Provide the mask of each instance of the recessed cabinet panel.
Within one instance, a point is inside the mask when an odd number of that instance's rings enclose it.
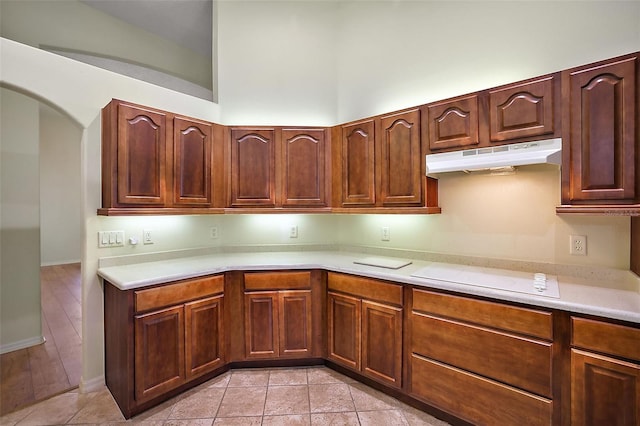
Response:
[[[210,205],[212,201],[211,174],[212,144],[212,125],[185,118],[176,118],[173,125],[174,129],[173,152],[173,183],[174,203],[180,205]]]
[[[135,317],[135,396],[137,401],[144,401],[160,395],[184,383],[185,379],[184,324],[184,310],[182,305],[175,307]]]
[[[224,348],[223,295],[185,304],[185,345],[187,376],[188,380],[213,370],[224,363]]]
[[[325,131],[317,129],[282,129],[283,196],[282,206],[326,206],[327,202],[325,168],[326,150]]]
[[[279,320],[280,336],[280,356],[310,356],[312,335],[311,294],[310,290],[303,291],[279,291],[279,310],[280,316]]]
[[[274,131],[270,129],[253,130],[249,129],[233,129],[231,133],[231,206],[252,206],[275,207],[275,152]]]
[[[478,97],[475,95],[467,97],[455,99],[433,104],[427,105],[428,117],[428,124],[429,146],[431,150],[466,147],[479,144]]]
[[[381,166],[381,176],[382,180],[381,193],[382,204],[386,206],[401,205],[412,205],[419,206],[422,202],[422,175],[421,171],[422,162],[420,136],[420,112],[418,109],[381,118],[382,157]]]
[[[163,205],[165,201],[166,116],[162,113],[124,104],[119,104],[118,110],[117,162],[118,166],[118,202],[122,204]]]
[[[375,131],[374,120],[343,126],[342,154],[343,170],[343,205],[370,206],[375,205]]]
[[[554,96],[553,77],[550,77],[536,81],[491,91],[489,95],[489,104],[490,138],[492,142],[497,142],[524,137],[539,136],[554,133]]]
[[[364,374],[395,387],[401,387],[402,367],[402,308],[385,305],[368,301],[362,301],[362,369]]]
[[[564,139],[569,142],[570,162],[569,167],[563,167],[563,173],[569,173],[569,200],[563,200],[563,203],[577,201],[620,201],[633,202],[636,196],[635,183],[637,139],[635,131],[636,109],[636,57],[612,63],[564,73],[565,82],[564,87],[569,91],[565,104],[569,114],[565,114]]]
[[[279,348],[278,321],[278,292],[259,292],[245,294],[245,316],[246,358],[270,358],[277,357]]]
[[[346,366],[355,370],[360,370],[361,360],[360,354],[361,334],[361,300],[356,298],[343,295],[335,294],[330,292],[327,299],[329,311],[328,320],[328,358],[335,362]]]
[[[604,425],[637,426],[640,421],[640,365],[630,363],[573,349],[571,353],[572,375],[572,424],[579,425]]]

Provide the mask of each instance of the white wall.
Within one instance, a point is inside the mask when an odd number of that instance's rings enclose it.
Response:
[[[18,93],[0,88],[0,304],[0,354],[42,342],[40,298],[40,240],[38,147],[39,143],[38,120],[38,102]]]
[[[80,161],[82,129],[68,117],[40,102],[39,111],[39,132],[40,148],[39,152],[40,174],[40,219],[41,265],[50,265],[79,262],[81,258],[83,216],[82,218]]]
[[[475,1],[347,1],[339,3],[339,31],[337,37],[340,41],[336,44],[338,76],[338,122],[344,122],[476,91],[640,50],[640,1]]]
[[[208,89],[212,89],[212,62],[211,57],[199,54],[168,40],[134,26],[76,0],[3,0],[0,4],[0,32],[3,37],[36,47],[53,48],[82,53],[95,54],[99,57],[118,59],[133,64],[140,64],[152,69],[161,71],[197,84]]]
[[[335,2],[312,1],[220,1],[218,5],[218,47],[219,103],[224,105],[222,119],[225,124],[252,125],[332,125],[336,123],[336,71],[335,52],[337,44],[335,22]]]

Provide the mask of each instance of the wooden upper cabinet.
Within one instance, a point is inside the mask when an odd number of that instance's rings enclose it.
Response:
[[[117,174],[110,176],[103,176],[103,179],[116,179],[117,193],[117,203],[125,205],[148,205],[161,206],[165,204],[165,169],[166,147],[166,114],[134,105],[120,104],[117,108]]]
[[[479,120],[478,95],[472,95],[426,105],[427,115],[427,131],[430,149],[435,150],[451,148],[465,148],[470,147],[479,143]]]
[[[235,207],[275,207],[276,203],[275,196],[275,129],[256,129],[234,128],[231,132],[231,194],[230,206]]]
[[[326,129],[294,129],[284,128],[281,134],[281,159],[282,197],[281,206],[286,207],[309,207],[313,206],[324,207],[328,205],[327,200],[327,176],[326,172],[327,154]]]
[[[422,205],[422,162],[420,131],[420,109],[415,109],[410,111],[384,116],[380,119],[381,157],[381,179],[380,198],[383,206],[406,205]]]
[[[211,170],[212,154],[212,124],[181,117],[175,117],[173,124],[173,193],[174,197],[173,203],[177,205],[212,205],[212,174]]]
[[[638,55],[631,55],[606,62],[566,71],[562,73],[563,99],[563,142],[564,146],[562,204],[634,204],[638,197],[636,186],[637,152],[637,79]]]
[[[376,201],[375,193],[376,189],[375,175],[375,130],[374,119],[342,126],[342,205],[347,206],[373,206]]]
[[[498,142],[525,137],[542,136],[554,133],[554,76],[549,76],[535,81],[516,84],[489,91],[489,116],[490,142]]]

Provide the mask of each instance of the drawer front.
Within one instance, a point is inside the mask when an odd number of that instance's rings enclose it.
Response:
[[[576,317],[572,317],[572,345],[580,348],[593,350],[638,361],[640,361],[640,329],[581,318]]]
[[[304,271],[300,272],[264,272],[244,273],[245,290],[252,291],[275,290],[286,290],[307,289],[311,288],[311,271]]]
[[[135,291],[134,295],[135,305],[135,312],[141,312],[161,308],[167,306],[180,304],[189,301],[221,293],[224,291],[224,275],[189,280],[154,288]]]
[[[371,279],[357,277],[349,275],[333,273],[328,273],[328,289],[334,291],[345,293],[376,301],[383,302],[398,306],[403,306],[403,289],[402,285],[393,284]]]
[[[412,352],[439,361],[488,377],[548,398],[552,396],[552,343],[524,338],[488,329],[414,313],[412,317]]]
[[[552,340],[553,335],[552,312],[516,307],[498,303],[476,300],[469,298],[449,295],[417,289],[413,289],[413,310],[473,323],[480,325],[532,336],[544,339]]]
[[[508,425],[547,426],[552,424],[552,401],[510,387],[503,384],[474,375],[444,364],[415,355],[411,356],[411,387],[413,395],[437,407],[464,419],[474,424],[493,425]]]

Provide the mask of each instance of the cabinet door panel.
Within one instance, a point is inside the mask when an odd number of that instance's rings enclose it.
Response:
[[[252,206],[275,207],[275,152],[274,131],[270,129],[264,130],[233,129],[231,144],[231,206]]]
[[[329,345],[328,352],[328,358],[333,361],[351,368],[355,370],[360,370],[361,318],[361,302],[359,299],[347,296],[335,294],[330,292],[328,295],[328,307],[329,311],[328,316],[328,341]]]
[[[283,185],[282,206],[326,206],[327,197],[325,172],[326,150],[325,131],[317,129],[282,129],[282,173]]]
[[[570,114],[565,139],[570,141],[570,165],[565,172],[570,173],[570,200],[634,200],[636,195],[635,184],[637,140],[635,134],[636,106],[636,57],[619,62],[572,72],[568,78]]]
[[[135,317],[135,390],[136,400],[141,401],[149,399],[162,394],[184,383],[185,379],[184,336],[184,310],[182,305]]]
[[[245,294],[245,318],[246,358],[270,358],[277,357],[279,353],[278,324],[278,292],[259,292]]]
[[[305,357],[311,354],[312,331],[311,316],[311,291],[281,291],[279,294],[279,326],[280,356],[296,356]]]
[[[354,124],[343,127],[342,151],[343,171],[343,192],[342,201],[344,206],[370,206],[375,204],[375,129],[373,120]]]
[[[433,104],[427,106],[428,116],[429,146],[431,150],[435,150],[447,148],[467,147],[479,143],[478,99],[476,95],[467,97]]]
[[[120,104],[118,108],[118,202],[122,204],[163,205],[165,201],[166,118],[165,114],[128,105]]]
[[[420,137],[420,111],[416,109],[408,112],[381,118],[382,158],[382,165],[381,176],[382,180],[381,193],[381,200],[383,205],[420,205],[422,201],[422,175],[421,171],[422,161]]]
[[[187,379],[193,378],[215,369],[223,364],[224,358],[223,295],[185,304],[185,327],[186,371]]]
[[[401,387],[402,367],[402,309],[362,300],[362,369],[364,374],[396,387]]]
[[[577,350],[572,350],[571,356],[572,372],[572,424],[595,426],[599,425],[636,426],[640,423],[640,365],[625,362],[606,357]]]
[[[523,137],[539,136],[554,133],[554,105],[553,76],[536,81],[512,86],[489,92],[489,99],[490,108],[489,112],[490,130],[490,138],[492,142],[496,142]]]
[[[185,118],[174,118],[173,151],[173,183],[174,203],[180,205],[196,205],[209,206],[212,201],[211,178],[212,138],[212,125]]]

